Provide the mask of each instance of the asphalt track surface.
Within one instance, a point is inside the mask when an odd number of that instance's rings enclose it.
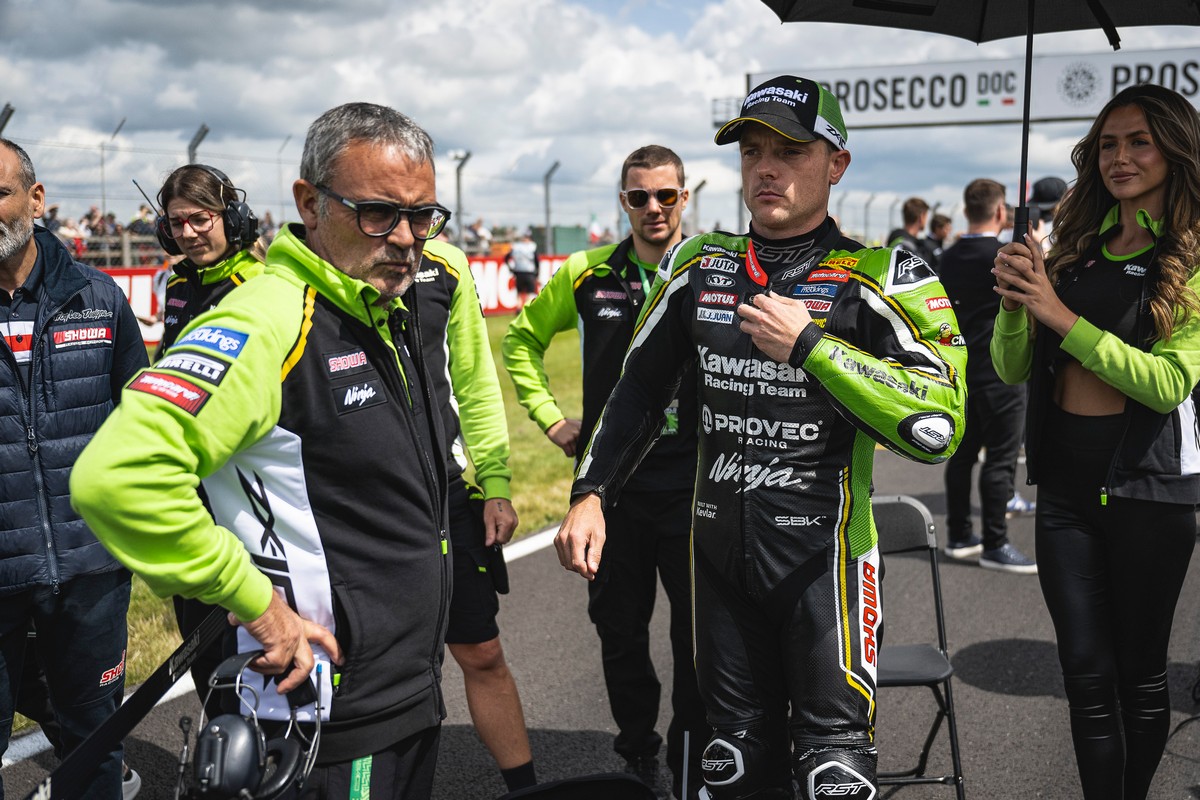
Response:
[[[1067,712],[1055,650],[1053,632],[1036,577],[1005,574],[944,560],[941,569],[950,649],[955,670],[954,688],[967,796],[976,800],[1068,799],[1081,797],[1069,735]],[[602,684],[597,640],[587,616],[584,580],[560,568],[551,547],[515,561],[509,566],[513,592],[502,600],[502,640],[521,692],[538,774],[541,780],[620,769],[623,763],[610,749],[614,730]],[[459,671],[448,656],[443,683],[449,712],[443,728],[435,797],[439,800],[492,800],[505,790],[492,760],[470,726]],[[189,696],[160,706],[126,741],[128,760],[144,777],[140,800],[171,798],[179,743],[178,718],[184,713],[196,716],[198,704]],[[1200,710],[1190,697],[1200,655],[1200,555],[1198,548],[1177,610],[1169,659],[1172,730]],[[932,699],[925,689],[882,691],[877,719],[881,769],[909,766],[924,738]],[[928,572],[925,562],[907,556],[889,558],[884,586],[887,644],[925,640],[926,629],[910,620],[928,617],[924,593]],[[1171,739],[1150,793],[1153,800],[1197,800],[1200,796],[1200,723],[1185,724]],[[931,507],[943,539],[944,504],[941,467],[921,467],[879,451],[875,479],[877,494],[911,494]],[[55,763],[51,754],[45,753],[2,770],[8,798],[23,798]],[[885,789],[880,796],[911,800],[954,798],[953,790],[942,785]],[[655,614],[658,673],[669,681],[670,672],[664,612]],[[1032,517],[1010,521],[1011,540],[1028,555],[1033,553]],[[929,772],[948,771],[949,751],[944,726],[932,754]],[[1153,530],[1137,530],[1129,535],[1146,537],[1149,545]],[[666,705],[660,711],[660,731],[666,732]]]

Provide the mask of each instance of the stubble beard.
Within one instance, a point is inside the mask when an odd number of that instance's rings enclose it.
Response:
[[[0,263],[6,262],[23,249],[29,242],[33,234],[33,218],[23,217],[17,219],[15,223],[10,226],[0,222]]]

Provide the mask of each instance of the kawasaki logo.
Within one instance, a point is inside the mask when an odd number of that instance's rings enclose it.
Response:
[[[755,379],[793,383],[805,382],[807,378],[806,373],[801,369],[793,367],[785,363],[753,358],[735,358],[711,352],[709,347],[703,345],[699,350],[699,361],[702,370],[708,373]]]

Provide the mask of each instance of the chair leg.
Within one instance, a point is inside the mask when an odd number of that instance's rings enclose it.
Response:
[[[965,800],[965,790],[957,732],[956,717],[954,710],[952,695],[951,680],[947,679],[945,683],[947,706],[948,733],[951,747],[952,761],[957,800]]]

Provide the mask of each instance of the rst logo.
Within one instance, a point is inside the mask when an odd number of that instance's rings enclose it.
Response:
[[[699,298],[699,302],[727,306],[735,306],[738,301],[738,296],[732,293],[712,291],[706,291],[701,293]]]
[[[711,274],[705,276],[705,284],[710,287],[717,288],[728,288],[734,286],[735,282],[734,279],[726,277],[722,275]]]
[[[714,270],[731,274],[735,274],[739,268],[737,262],[731,259],[712,256],[703,256],[698,265],[700,269],[709,270]]]
[[[940,297],[926,298],[925,303],[929,311],[935,311],[952,308],[952,304],[948,297],[942,296]]]

